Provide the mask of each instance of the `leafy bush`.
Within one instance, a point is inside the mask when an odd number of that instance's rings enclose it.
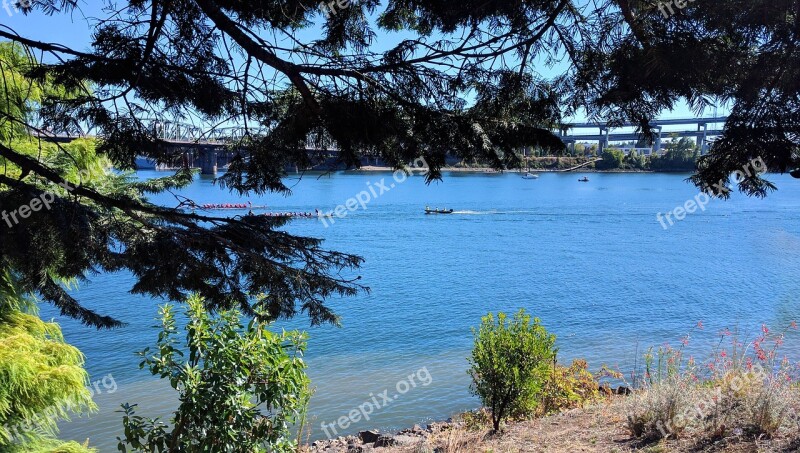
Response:
[[[172,418],[169,428],[157,419],[146,419],[135,415],[135,405],[123,405],[124,439],[119,439],[119,451],[127,451],[128,446],[138,451],[223,451],[227,452],[294,451],[296,447],[290,432],[291,425],[300,421],[307,403],[309,382],[301,356],[305,347],[306,335],[296,332],[272,333],[264,323],[253,320],[244,326],[237,311],[225,311],[213,317],[204,309],[201,298],[191,297],[188,301],[185,352],[178,348],[176,320],[171,307],[167,305],[160,310],[163,331],[159,333],[156,352],[149,354],[149,348],[140,353],[152,374],[168,380],[179,395],[180,406]]]
[[[558,365],[552,367],[543,389],[541,399],[542,403],[537,409],[538,415],[544,415],[576,407],[583,407],[586,403],[599,399],[601,395],[599,388],[599,382],[589,370],[587,362],[581,359],[575,359],[569,367]]]
[[[456,415],[453,419],[457,424],[463,425],[464,429],[471,432],[483,431],[487,425],[491,422],[491,415],[484,407],[476,410],[464,412]]]
[[[531,323],[531,317],[521,310],[509,321],[504,313],[499,313],[496,318],[490,313],[483,318],[479,330],[473,330],[475,341],[470,362],[471,366],[469,373],[472,378],[471,392],[480,397],[483,404],[491,410],[493,429],[497,433],[501,423],[508,415],[521,416],[533,413],[536,407],[538,398],[547,379],[549,366],[554,362],[556,353],[554,348],[555,336],[548,333],[536,317]]]

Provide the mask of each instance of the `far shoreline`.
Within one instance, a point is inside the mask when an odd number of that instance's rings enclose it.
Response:
[[[507,174],[542,173],[571,173],[575,174],[586,173],[691,173],[691,170],[671,171],[636,170],[630,169],[615,169],[609,170],[587,169],[582,168],[573,170],[553,169],[536,169],[524,170],[520,169],[500,170],[496,170],[491,168],[473,167],[441,167],[440,172],[461,173],[490,174],[495,175]],[[345,173],[362,173],[385,172],[393,172],[398,170],[396,168],[385,166],[361,166],[363,167],[344,170]],[[424,166],[419,168],[410,168],[411,171],[427,171]]]

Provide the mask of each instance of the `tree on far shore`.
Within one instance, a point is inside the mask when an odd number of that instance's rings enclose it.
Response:
[[[595,163],[595,167],[599,170],[608,170],[619,169],[623,167],[623,163],[625,159],[625,154],[621,150],[613,148],[609,148],[611,149],[604,150],[601,156],[602,160]]]

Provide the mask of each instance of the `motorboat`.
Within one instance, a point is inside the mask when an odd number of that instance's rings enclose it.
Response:
[[[538,179],[539,177],[540,176],[532,173],[528,172],[526,174],[521,177],[524,179]]]
[[[580,182],[588,182],[589,180],[589,178],[585,176],[584,177],[577,180]]]

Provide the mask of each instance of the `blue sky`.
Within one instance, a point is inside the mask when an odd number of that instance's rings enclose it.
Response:
[[[24,15],[20,12],[16,11],[10,6],[13,0],[0,0],[0,26],[7,27],[24,36],[36,40],[61,43],[77,50],[88,50],[91,36],[86,20],[99,17],[107,17],[108,13],[101,8],[105,1],[79,1],[80,8],[69,14],[57,14],[53,16],[48,16],[37,10],[28,15]],[[682,104],[674,110],[662,112],[661,118],[690,118],[695,116],[686,104]],[[390,47],[399,40],[398,34],[389,34],[379,30],[377,34],[377,49],[384,49]],[[543,76],[549,77],[566,68],[562,65],[551,68],[542,66],[540,70]],[[301,35],[313,37],[318,32],[315,28],[301,31]],[[705,111],[702,116],[707,117],[714,116],[714,108]],[[721,107],[718,111],[719,116],[724,116],[726,110]],[[573,121],[582,121],[585,119],[577,116]]]

